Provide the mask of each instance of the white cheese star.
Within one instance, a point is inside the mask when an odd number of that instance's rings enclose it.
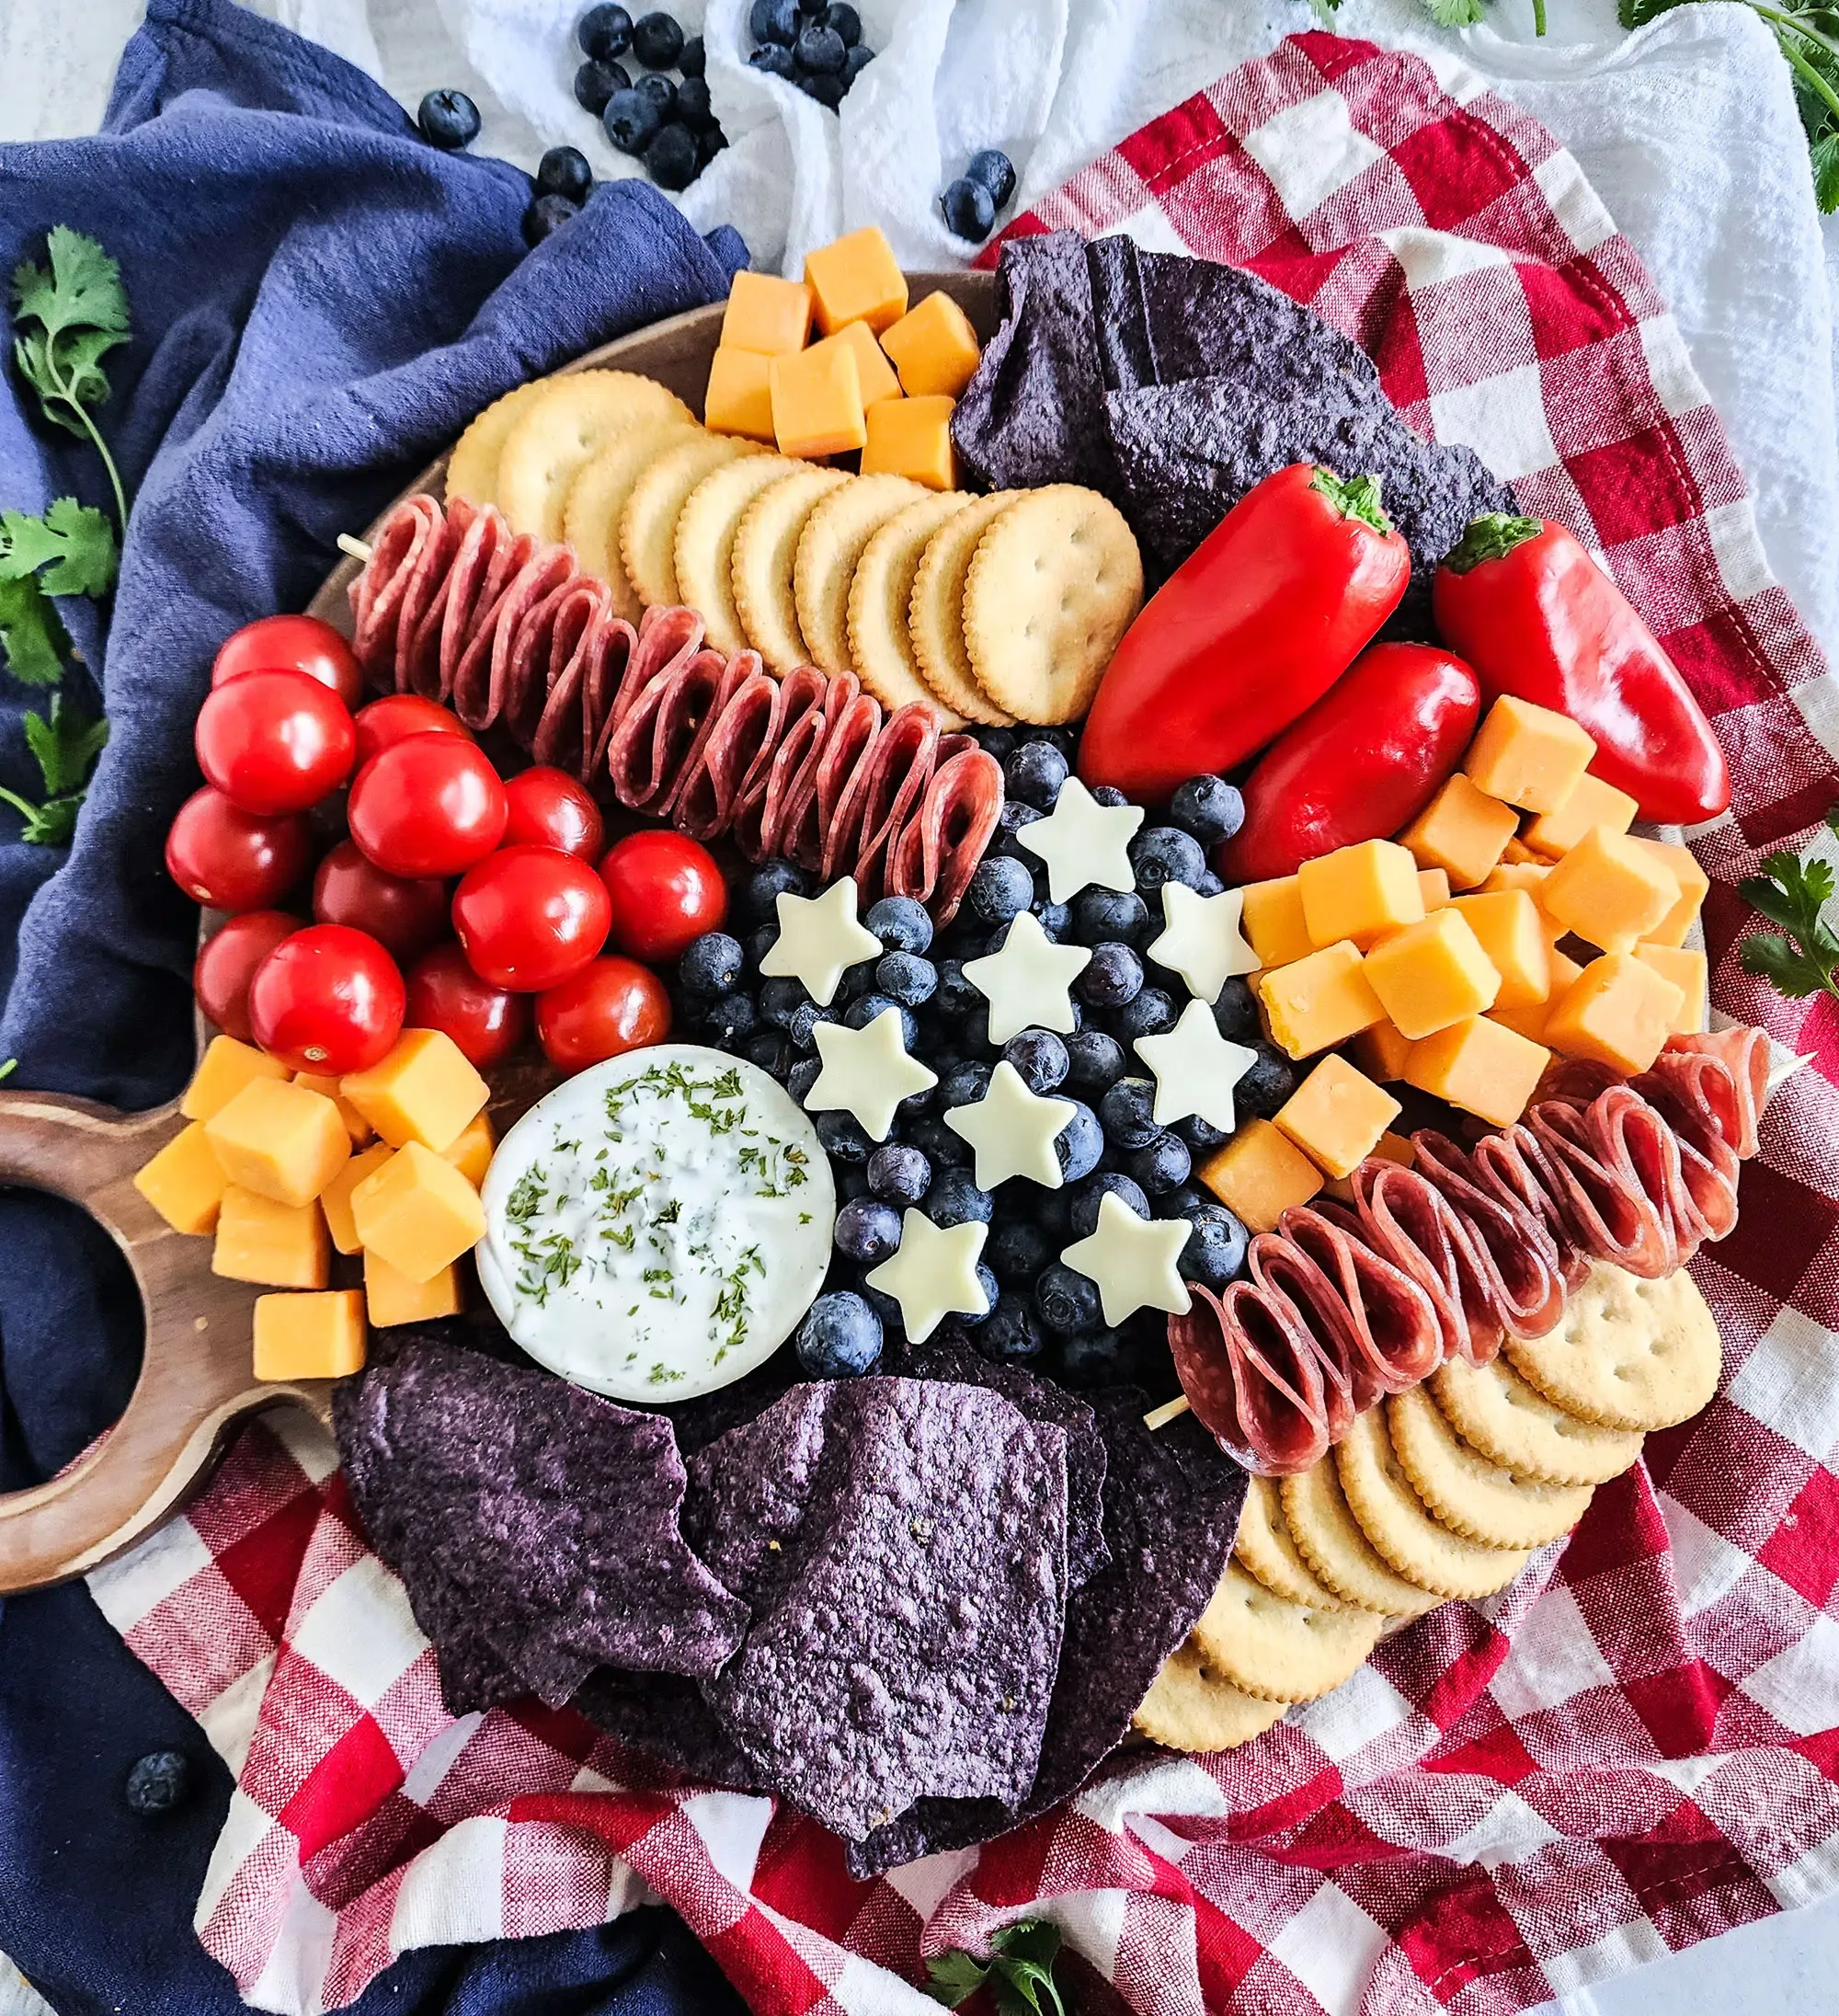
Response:
[[[1205,1002],[1192,1001],[1171,1031],[1136,1038],[1135,1048],[1157,1079],[1153,1117],[1163,1128],[1182,1117],[1196,1117],[1228,1134],[1238,1127],[1233,1096],[1234,1087],[1257,1060],[1257,1051],[1223,1038]]]
[[[978,1187],[988,1192],[1012,1176],[1026,1176],[1049,1188],[1058,1188],[1065,1179],[1054,1147],[1055,1138],[1068,1124],[1076,1109],[1072,1101],[1033,1094],[1015,1068],[1005,1060],[997,1063],[984,1098],[944,1114],[945,1124],[974,1147],[976,1178]]]
[[[813,899],[782,892],[775,899],[781,935],[760,959],[760,970],[764,977],[789,977],[798,979],[819,1007],[830,1004],[846,968],[882,954],[881,943],[857,919],[857,884],[845,875]]]
[[[1093,956],[1089,948],[1058,945],[1048,938],[1036,916],[1025,911],[1013,918],[999,951],[965,963],[964,974],[988,999],[990,1042],[999,1047],[1024,1028],[1040,1027],[1063,1034],[1071,1033],[1077,1025],[1068,989]]]
[[[908,1341],[924,1342],[946,1314],[984,1315],[990,1305],[976,1271],[989,1228],[975,1220],[945,1230],[935,1226],[919,1210],[908,1207],[904,1213],[901,1243],[894,1255],[864,1277],[868,1284],[898,1301]]]
[[[879,1013],[862,1030],[833,1023],[816,1023],[813,1032],[822,1067],[804,1101],[807,1111],[846,1111],[853,1115],[873,1140],[885,1140],[898,1105],[906,1097],[930,1089],[938,1082],[936,1074],[911,1056],[905,1047],[900,1012],[893,1006]]]
[[[1045,862],[1048,869],[1050,899],[1065,903],[1084,888],[1094,886],[1125,893],[1136,888],[1135,875],[1126,848],[1145,819],[1144,808],[1132,805],[1111,807],[1101,805],[1076,776],[1068,778],[1050,814],[1018,830],[1018,842]]]
[[[1105,1324],[1115,1327],[1139,1308],[1149,1307],[1175,1314],[1187,1312],[1191,1299],[1188,1286],[1179,1274],[1177,1261],[1192,1229],[1184,1220],[1152,1220],[1140,1218],[1113,1192],[1102,1197],[1094,1233],[1063,1251],[1062,1263],[1093,1280],[1099,1286]]]
[[[1253,972],[1261,962],[1242,934],[1243,889],[1236,888],[1206,897],[1183,885],[1169,881],[1161,889],[1165,929],[1148,948],[1150,956],[1182,978],[1194,996],[1209,1003],[1216,1002],[1227,979]]]

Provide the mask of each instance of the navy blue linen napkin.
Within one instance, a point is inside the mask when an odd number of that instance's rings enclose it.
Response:
[[[337,558],[337,533],[360,527],[479,408],[508,386],[626,330],[719,297],[747,250],[732,230],[702,238],[647,185],[603,186],[578,219],[528,256],[520,235],[529,180],[506,163],[434,151],[395,102],[349,64],[223,0],[150,0],[145,25],[127,47],[101,135],[0,149],[0,278],[63,223],[97,239],[121,264],[134,338],[106,361],[114,393],[97,415],[133,501],[106,647],[99,611],[69,598],[58,604],[113,727],[69,854],[19,842],[15,815],[0,809],[0,1059],[17,1058],[17,1083],[143,1107],[175,1093],[190,1062],[189,977],[198,916],[160,868],[166,826],[196,782],[190,728],[218,643],[246,620],[304,605]],[[79,1586],[0,1606],[0,1942],[61,2010],[213,2011],[239,2007],[229,1979],[195,1946],[189,1917],[229,1787],[191,1724],[108,1630]],[[54,1472],[120,1412],[137,1367],[139,1312],[113,1246],[75,1212],[41,1196],[0,1192],[0,1489]],[[359,2006],[473,2015],[530,2007],[657,2012],[737,2006],[680,1927],[652,1914],[599,1933],[405,1960]],[[106,507],[106,481],[94,455],[39,420],[35,401],[9,367],[0,405],[0,506],[35,511],[64,493]],[[151,1823],[127,1814],[120,1788],[135,1757],[168,1744],[190,1751],[209,1788],[180,1817]],[[43,698],[0,675],[0,783],[39,796],[20,722]]]

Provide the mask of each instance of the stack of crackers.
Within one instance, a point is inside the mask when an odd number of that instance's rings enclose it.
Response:
[[[1500,1357],[1481,1369],[1452,1359],[1422,1386],[1390,1397],[1358,1418],[1345,1440],[1309,1470],[1280,1480],[1252,1477],[1233,1554],[1216,1593],[1185,1644],[1170,1659],[1135,1717],[1138,1732],[1174,1749],[1208,1752],[1241,1744],[1272,1726],[1292,1703],[1317,1701],[1351,1678],[1387,1632],[1451,1598],[1478,1599],[1505,1587],[1542,1547],[1567,1535],[1589,1506],[1595,1486],[1623,1473],[1640,1455],[1645,1433],[1688,1420],[1711,1399],[1722,1364],[1715,1320],[1687,1273],[1649,1281],[1597,1263],[1570,1299],[1560,1325],[1530,1343],[1509,1338]]]

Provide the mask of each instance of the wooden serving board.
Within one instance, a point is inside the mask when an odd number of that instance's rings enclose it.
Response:
[[[258,1382],[252,1372],[252,1312],[261,1288],[220,1278],[211,1271],[211,1241],[173,1232],[131,1186],[132,1174],[183,1128],[177,1102],[136,1116],[70,1096],[0,1090],[0,1182],[41,1189],[85,1208],[116,1239],[134,1276],[145,1315],[145,1344],[140,1374],[120,1421],[55,1479],[23,1492],[0,1495],[0,1596],[42,1586],[84,1574],[140,1541],[202,1485],[234,1426],[264,1408],[292,1402],[330,1422],[330,1381]],[[717,304],[669,319],[590,352],[567,368],[616,367],[656,377],[699,412],[724,310]],[[915,273],[908,276],[912,300],[939,288],[957,299],[986,340],[995,325],[995,281],[988,274]],[[310,605],[310,613],[350,635],[348,589],[361,564],[349,557],[333,570]],[[541,1088],[522,1071],[495,1088],[494,1113],[520,1111]],[[421,473],[398,497],[444,489],[445,455]],[[200,1022],[200,1048],[213,1032]]]

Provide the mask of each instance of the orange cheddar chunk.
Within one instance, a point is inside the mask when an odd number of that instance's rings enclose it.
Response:
[[[417,1141],[411,1141],[355,1187],[350,1199],[356,1231],[366,1251],[373,1251],[411,1282],[425,1283],[478,1243],[485,1231],[485,1213],[478,1194],[459,1170]]]
[[[1456,898],[1452,907],[1464,917],[1499,976],[1500,984],[1492,1005],[1516,1006],[1545,1000],[1550,991],[1550,949],[1543,916],[1530,894],[1511,889]]]
[[[848,347],[856,361],[861,400],[865,412],[876,404],[902,398],[902,389],[892,364],[865,322],[851,322],[811,349],[820,353],[833,346]]]
[[[902,388],[910,396],[943,395],[955,400],[974,375],[980,359],[979,342],[966,315],[955,301],[943,292],[933,292],[882,333],[881,346],[897,368]]]
[[[1413,1166],[1416,1153],[1409,1140],[1388,1129],[1382,1134],[1372,1149],[1370,1157],[1392,1162],[1405,1167]],[[1348,1203],[1356,1201],[1354,1189],[1348,1177],[1331,1179],[1325,1186],[1324,1194]]]
[[[866,442],[861,461],[862,475],[886,474],[904,476],[936,491],[951,491],[958,487],[958,470],[949,426],[954,402],[947,396],[923,395],[885,401],[869,407],[865,415]]]
[[[411,1282],[374,1252],[364,1253],[364,1297],[370,1325],[382,1328],[459,1314],[463,1306],[463,1296],[459,1267],[451,1263],[423,1282]]]
[[[1408,1082],[1496,1126],[1506,1128],[1519,1119],[1549,1060],[1549,1050],[1495,1019],[1478,1015],[1449,1025],[1414,1047],[1408,1074]]]
[[[1305,923],[1297,876],[1294,876],[1245,886],[1242,891],[1241,930],[1253,951],[1264,967],[1279,967],[1302,958],[1316,948]]]
[[[774,435],[781,453],[808,459],[860,449],[866,443],[866,430],[857,360],[850,346],[818,347],[807,351],[770,361],[769,372]]]
[[[1274,1117],[1275,1127],[1331,1177],[1346,1177],[1370,1153],[1401,1108],[1399,1102],[1339,1056],[1331,1055],[1323,1059]]]
[[[1645,942],[1664,946],[1681,946],[1699,913],[1709,887],[1708,876],[1687,846],[1639,838],[1632,843],[1653,858],[1663,863],[1674,876],[1680,894],[1674,908],[1645,937]]]
[[[1273,1231],[1285,1209],[1306,1203],[1322,1188],[1321,1172],[1272,1124],[1259,1117],[1244,1121],[1229,1141],[1199,1168],[1200,1180],[1253,1232]]]
[[[228,1182],[296,1208],[312,1203],[344,1166],[351,1152],[350,1136],[334,1101],[293,1082],[263,1078],[251,1081],[203,1125]]]
[[[190,1122],[139,1170],[132,1178],[133,1186],[173,1231],[192,1235],[209,1234],[216,1227],[226,1180],[201,1123]]]
[[[1538,862],[1543,858],[1535,854],[1517,835],[1510,839],[1501,856],[1502,865],[1522,865]]]
[[[257,1080],[283,1081],[290,1075],[286,1065],[259,1049],[222,1034],[212,1038],[180,1103],[180,1113],[188,1120],[208,1121],[248,1083]]]
[[[459,1169],[476,1188],[482,1187],[496,1148],[496,1139],[486,1113],[481,1112],[468,1125],[464,1131],[444,1152],[444,1158]]]
[[[1385,937],[1366,957],[1366,979],[1393,1025],[1411,1043],[1493,1005],[1502,979],[1468,922],[1455,904]]]
[[[1425,910],[1416,865],[1407,849],[1389,841],[1376,840],[1341,848],[1301,865],[1296,876],[1306,928],[1315,945],[1326,945],[1346,939],[1364,951],[1390,930],[1422,920]]]
[[[1540,903],[1554,922],[1605,952],[1626,952],[1666,920],[1680,900],[1679,884],[1672,866],[1627,835],[1598,826],[1583,836],[1553,868],[1541,891]]]
[[[806,283],[744,269],[734,276],[724,315],[719,349],[771,356],[800,351],[808,341],[815,310],[813,292]]]
[[[486,1083],[451,1038],[440,1031],[405,1028],[390,1055],[369,1071],[346,1076],[341,1082],[344,1095],[369,1120],[384,1141],[399,1149],[413,1140],[440,1154],[450,1148],[485,1105],[490,1093]]]
[[[265,1295],[257,1299],[254,1311],[254,1374],[258,1380],[281,1381],[347,1377],[362,1369],[366,1361],[366,1334],[361,1295],[355,1289],[314,1293]]]
[[[1650,1069],[1679,1021],[1684,1008],[1684,991],[1652,967],[1627,954],[1606,954],[1591,963],[1553,1005],[1545,1024],[1548,1046],[1571,1057],[1593,1060],[1631,1077]]]
[[[737,436],[769,444],[776,441],[770,383],[771,356],[765,354],[719,346],[712,358],[704,398],[704,424],[711,432]]]
[[[1467,775],[1459,772],[1448,778],[1428,808],[1398,837],[1422,868],[1439,867],[1446,872],[1452,889],[1468,889],[1479,884],[1500,861],[1517,830],[1517,816],[1512,807],[1479,791]]]
[[[351,1192],[395,1153],[385,1142],[377,1142],[354,1155],[321,1194],[319,1201],[334,1247],[342,1254],[355,1254],[361,1250],[350,1203]]]
[[[1521,890],[1530,897],[1537,909],[1541,932],[1549,944],[1567,934],[1565,926],[1549,918],[1540,902],[1544,883],[1551,872],[1549,865],[1541,863],[1511,863],[1504,860],[1485,878],[1477,893],[1491,894],[1508,890]]]
[[[1566,803],[1583,775],[1597,749],[1593,737],[1570,716],[1504,693],[1493,702],[1468,750],[1462,768],[1479,791],[1534,814],[1552,814]]]
[[[1684,1035],[1700,1034],[1706,1026],[1708,1001],[1708,960],[1705,952],[1645,944],[1636,946],[1635,956],[1681,990],[1682,1005],[1672,1025],[1673,1033]]]
[[[1272,1039],[1293,1058],[1301,1058],[1342,1042],[1382,1021],[1386,1013],[1365,972],[1360,953],[1351,942],[1342,941],[1262,974],[1258,990]]]
[[[889,243],[880,227],[870,226],[845,235],[806,256],[803,278],[814,292],[817,325],[825,336],[860,319],[877,336],[908,313],[908,292],[905,276]]]
[[[1529,821],[1524,835],[1526,845],[1536,854],[1555,860],[1569,853],[1593,828],[1605,825],[1626,834],[1639,808],[1635,798],[1593,775],[1585,774],[1560,808]]]
[[[1582,973],[1582,968],[1554,946],[1548,952],[1549,993],[1544,1001],[1513,1006],[1498,1004],[1488,1012],[1488,1018],[1505,1025],[1532,1041],[1544,1045],[1547,1020],[1556,1002]]]
[[[1405,1076],[1405,1060],[1412,1045],[1388,1019],[1354,1037],[1352,1047],[1357,1065],[1370,1078],[1379,1082],[1395,1082]]]
[[[354,1147],[360,1146],[372,1139],[374,1131],[368,1121],[341,1095],[339,1078],[305,1073],[295,1073],[293,1082],[333,1101],[339,1111]]]
[[[1418,870],[1417,877],[1424,914],[1448,904],[1453,899],[1447,872],[1438,867]]]
[[[213,1273],[223,1277],[273,1287],[303,1289],[325,1289],[329,1277],[329,1243],[323,1212],[314,1201],[298,1207],[283,1204],[233,1184],[225,1186],[219,1215],[211,1265]]]

